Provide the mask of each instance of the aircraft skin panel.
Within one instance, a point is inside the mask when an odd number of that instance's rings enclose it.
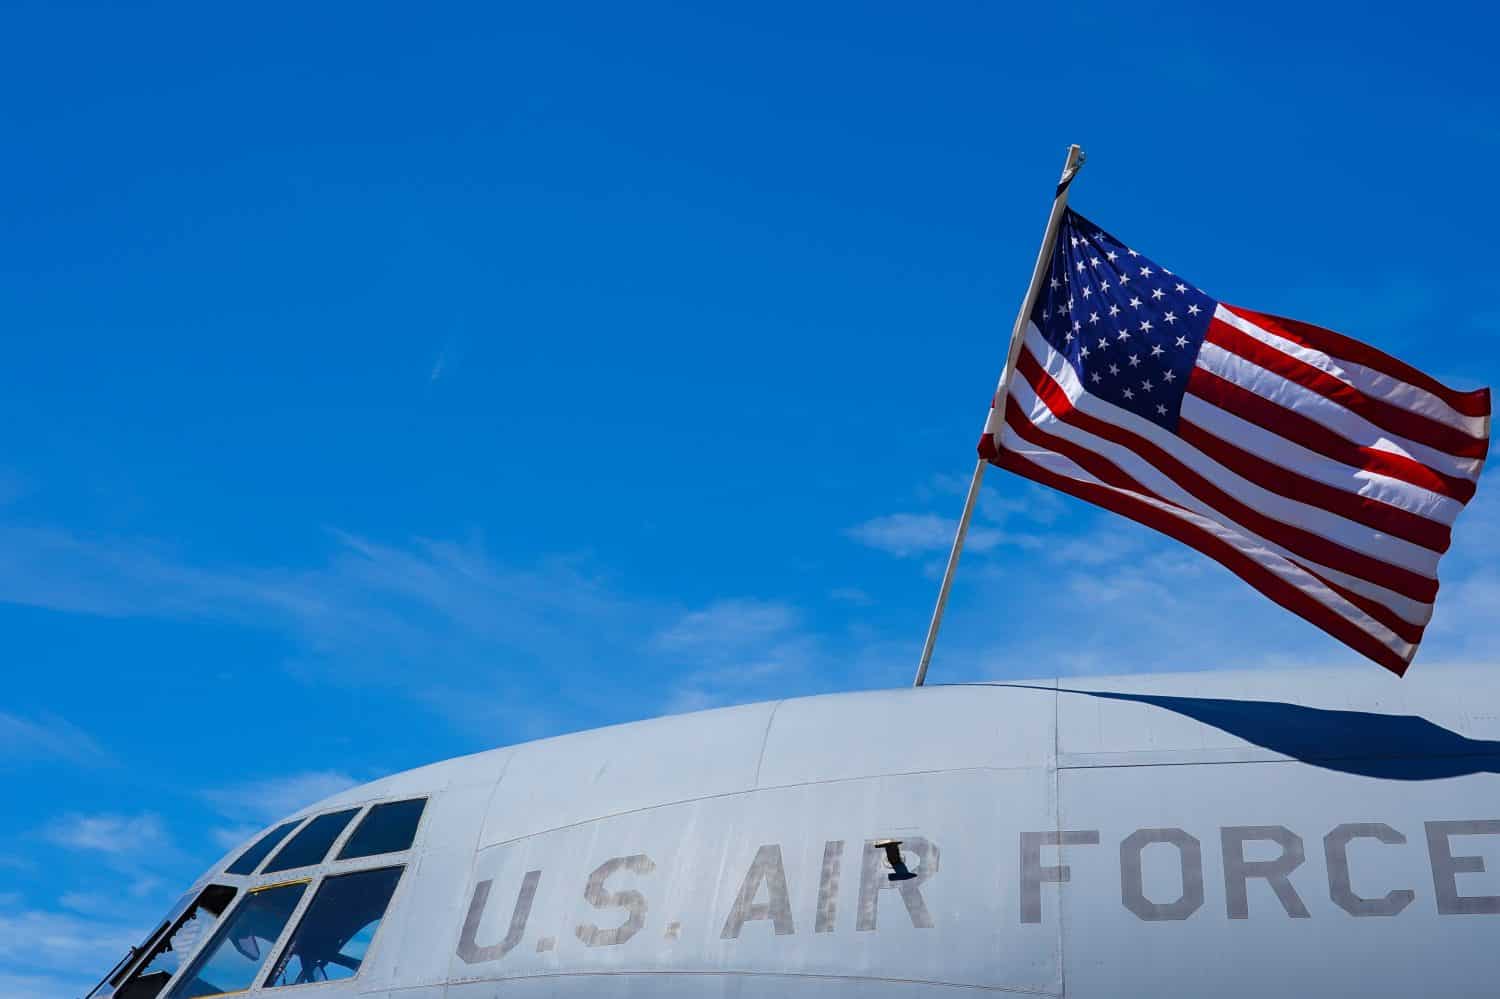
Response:
[[[1446,861],[1435,865],[1426,836],[1427,821],[1494,818],[1500,811],[1500,780],[1492,772],[1427,781],[1396,782],[1284,762],[1221,765],[1066,769],[1060,772],[1062,828],[1091,833],[1099,844],[1055,850],[1070,869],[1070,880],[1059,888],[1060,906],[1039,925],[1019,929],[1043,930],[1051,919],[1062,919],[1068,996],[1126,998],[1176,994],[1246,996],[1286,995],[1433,996],[1493,995],[1500,968],[1496,915],[1443,913],[1457,906],[1438,897],[1434,876],[1445,882],[1443,890],[1467,896],[1500,893],[1500,835],[1452,835],[1442,846],[1456,856],[1481,857],[1485,872],[1445,874]]]
[[[753,787],[760,750],[775,703],[761,703],[613,727],[520,746],[508,764],[496,801],[485,824],[481,842],[486,846],[608,815],[679,801],[744,791]]]
[[[469,783],[433,794],[429,799],[422,830],[429,834],[416,845],[415,862],[410,862],[401,891],[388,911],[377,941],[377,947],[358,977],[360,991],[375,990],[383,987],[409,989],[418,986],[440,986],[446,981],[455,943],[456,928],[462,924],[466,899],[454,886],[468,883],[474,864],[478,834],[496,789],[493,773],[487,783]]]
[[[1014,839],[1018,816],[1044,816],[1050,811],[1051,782],[1044,770],[976,770],[906,777],[879,777],[742,793],[623,814],[481,850],[465,897],[483,900],[469,912],[450,970],[450,980],[554,976],[570,971],[592,974],[659,971],[699,975],[730,971],[736,980],[752,972],[995,986],[1053,995],[1059,992],[1056,940],[998,952],[996,931],[1008,902],[997,880],[941,878],[945,865],[975,868],[1009,862],[1009,850],[997,857],[996,843]],[[869,831],[903,837],[911,878],[892,882],[882,852],[868,848]],[[928,937],[942,924],[945,946],[934,949]]]
[[[954,686],[925,689],[920,698],[892,698],[887,690],[789,700],[779,704],[768,730],[759,770],[759,786],[768,787],[877,775],[974,768],[1044,767],[1050,764],[1055,740],[1053,695],[1046,690]]]
[[[1045,680],[836,695],[717,710],[564,736],[436,764],[344,792],[299,814],[420,795],[429,799],[404,875],[357,978],[305,987],[307,996],[388,999],[489,999],[503,997],[903,997],[990,994],[1122,999],[1130,997],[1494,996],[1500,952],[1500,683],[1492,671],[1424,669],[1401,682],[1382,673],[1311,670]],[[278,877],[219,874],[238,849],[201,880],[250,888]],[[889,868],[875,839],[902,839],[900,870]],[[326,861],[324,875],[393,861]],[[252,993],[296,999],[303,988]]]

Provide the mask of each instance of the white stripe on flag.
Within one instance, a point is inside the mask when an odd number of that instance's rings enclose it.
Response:
[[[1184,398],[1181,413],[1182,419],[1247,452],[1308,478],[1347,492],[1379,501],[1450,527],[1464,504],[1454,499],[1399,479],[1336,462],[1291,440],[1225,410],[1189,392]]]
[[[1104,457],[1157,496],[1220,523],[1341,586],[1388,607],[1402,619],[1419,626],[1431,618],[1432,605],[1395,592],[1377,582],[1333,568],[1313,558],[1292,551],[1249,530],[1222,511],[1195,496],[1134,451],[1057,419],[1023,377],[1014,379],[1010,392],[1033,423],[1046,431]],[[1162,448],[1185,465],[1211,461],[1177,437],[1146,420],[1093,396],[1084,390],[1068,360],[1053,350],[1032,326],[1025,340],[1025,349],[1061,387],[1070,401],[1083,413],[1124,428]],[[1257,508],[1240,493],[1233,493],[1253,509]],[[1349,525],[1353,523],[1320,510],[1325,515]],[[1362,548],[1355,548],[1374,558],[1380,557]],[[1218,466],[1225,476],[1234,475]]]
[[[1443,473],[1472,480],[1476,478],[1482,466],[1482,461],[1455,456],[1390,433],[1335,402],[1214,344],[1205,341],[1202,345],[1195,365],[1265,399],[1316,422],[1357,446],[1363,446],[1411,459]]]
[[[1215,310],[1215,317],[1272,348],[1319,369],[1370,397],[1380,399],[1406,410],[1435,420],[1476,438],[1487,437],[1487,418],[1466,416],[1453,409],[1447,402],[1427,390],[1380,372],[1297,343],[1268,330],[1220,304]]]
[[[1150,495],[1121,489],[1098,480],[1065,456],[1035,446],[1021,438],[1008,426],[1004,426],[999,436],[1003,449],[1064,477],[1087,483],[1142,502],[1232,546],[1243,555],[1291,584],[1389,649],[1404,660],[1410,660],[1415,648],[1316,578],[1266,545],[1260,539],[1237,532],[1224,523],[1180,508]]]

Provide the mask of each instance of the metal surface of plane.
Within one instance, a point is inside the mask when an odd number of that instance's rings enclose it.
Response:
[[[1421,669],[1402,682],[1370,670],[1188,674],[942,687],[813,697],[714,710],[563,736],[438,763],[347,791],[260,833],[205,874],[152,936],[94,994],[122,999],[175,999],[240,992],[269,996],[489,999],[493,997],[906,997],[990,993],[1068,997],[1493,996],[1500,968],[1500,728],[1490,671]]]

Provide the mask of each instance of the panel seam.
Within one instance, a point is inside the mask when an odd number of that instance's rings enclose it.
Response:
[[[787,700],[782,698],[774,703],[768,716],[762,738],[762,742],[758,756],[752,787],[759,790],[762,767],[772,725],[779,709]]]

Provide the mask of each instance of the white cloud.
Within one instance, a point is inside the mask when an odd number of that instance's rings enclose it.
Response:
[[[719,657],[727,650],[736,650],[783,635],[797,626],[800,616],[794,608],[783,603],[745,599],[730,599],[716,602],[704,609],[687,613],[655,637],[656,647],[672,651],[685,651]]]
[[[855,606],[863,607],[869,606],[875,602],[874,598],[865,590],[859,587],[847,586],[833,588],[829,594],[832,599]]]
[[[431,366],[429,372],[428,382],[430,386],[445,376],[461,358],[462,351],[459,336],[450,336],[443,344]]]
[[[264,823],[252,825],[248,824],[242,824],[230,826],[217,826],[210,829],[208,833],[210,841],[222,850],[227,851],[247,841],[252,836],[263,828]]]
[[[250,829],[246,836],[264,825],[358,784],[354,777],[339,771],[311,771],[269,778],[202,792],[202,797],[228,818],[260,823],[252,829],[248,825],[222,831],[224,836],[238,836],[240,829]],[[244,837],[240,836],[225,845],[230,846],[242,841]]]
[[[0,767],[31,761],[58,761],[79,765],[99,765],[108,762],[109,756],[87,733],[63,719],[50,715],[28,718],[8,712],[0,712]]]
[[[933,514],[897,513],[874,518],[848,529],[847,534],[860,543],[898,557],[906,557],[950,550],[958,521]],[[994,528],[977,525],[972,523],[966,536],[965,551],[987,552],[1004,542],[1029,547],[1033,542],[1028,537],[1008,535]]]
[[[0,525],[0,601],[61,611],[109,616],[198,616],[225,605],[262,608],[282,602],[280,593],[254,578],[203,570],[181,562],[161,546],[149,543],[93,538],[49,527]]]
[[[330,550],[322,565],[300,569],[205,568],[176,557],[168,547],[148,540],[89,537],[61,530],[0,525],[0,600],[77,613],[218,620],[291,634],[295,649],[282,668],[304,684],[385,688],[424,706],[490,746],[654,714],[665,691],[697,691],[676,704],[701,696],[719,702],[788,692],[768,679],[777,672],[796,673],[798,688],[826,689],[840,669],[815,654],[837,626],[811,631],[792,606],[767,600],[722,600],[689,611],[662,601],[630,596],[581,558],[554,558],[519,567],[493,559],[481,537],[388,544],[340,531],[329,531]],[[252,785],[218,789],[225,827],[214,834],[221,844],[250,824],[270,820],[307,802],[251,807]],[[319,766],[315,773],[338,773],[336,764]],[[641,683],[642,669],[651,671],[652,683]],[[587,684],[565,679],[587,674]]]
[[[1452,546],[1440,567],[1442,586],[1423,645],[1412,668],[1419,669],[1423,663],[1480,664],[1500,660],[1500,634],[1494,626],[1496,608],[1500,608],[1500,533],[1500,473],[1490,472],[1481,479],[1474,499],[1457,519]]]
[[[928,513],[897,513],[870,519],[847,530],[846,534],[857,542],[900,558],[946,553],[951,549],[957,526],[957,518],[950,518]],[[1041,535],[1008,531],[971,521],[965,540],[965,553],[982,553],[994,551],[1004,546],[1035,552],[1047,543]]]
[[[0,959],[13,960],[34,967],[59,969],[100,967],[102,973],[143,935],[136,927],[69,914],[39,910],[23,910],[12,912],[0,911]]]
[[[0,969],[0,995],[10,999],[53,999],[82,995],[95,984],[97,978],[86,975],[60,975],[16,974]],[[106,966],[101,968],[99,975],[110,969]]]
[[[1040,525],[1051,525],[1066,513],[1068,500],[1059,492],[1009,476],[1004,476],[998,485],[982,490],[977,505],[979,515],[991,521],[1001,522],[1014,518],[1024,519]]]
[[[142,813],[137,815],[99,814],[92,815],[72,814],[60,817],[46,827],[43,835],[51,842],[71,849],[96,852],[117,856],[128,856],[167,852],[172,846],[161,817],[153,813]]]
[[[56,999],[60,996],[81,995],[130,948],[143,940],[148,922],[139,923],[93,918],[72,913],[25,909],[17,911],[0,910],[0,994],[9,999],[19,996],[35,995]]]
[[[100,911],[105,905],[107,901],[104,897],[96,894],[81,892],[67,892],[59,897],[58,903],[62,908],[86,914],[90,914]]]
[[[965,560],[957,576],[934,664],[935,676],[950,679],[1033,677],[1075,672],[1108,673],[1304,665],[1369,665],[1360,655],[1266,599],[1213,560],[1147,528],[1055,492],[1005,478],[1001,502],[980,506],[995,521],[1023,517],[1052,526],[1025,536],[1037,543],[1020,553],[1004,549],[1010,534],[984,557]],[[1500,655],[1500,640],[1492,626],[1500,592],[1500,483],[1492,472],[1480,482],[1476,498],[1458,519],[1452,548],[1441,565],[1442,591],[1414,670],[1426,664],[1494,662]],[[936,580],[949,542],[950,521],[934,515],[907,514],[867,521],[865,541],[899,556],[927,554],[919,563],[924,576]],[[901,528],[882,536],[874,528]]]
[[[670,660],[689,666],[686,674],[678,674],[667,698],[665,711],[673,713],[785,694],[785,674],[810,672],[817,660],[818,639],[802,628],[802,616],[795,607],[779,602],[742,599],[720,600],[701,610],[688,612],[657,634],[651,644]]]
[[[517,736],[492,724],[496,712],[520,699],[537,702],[545,692],[554,711],[609,722],[649,711],[649,699],[631,679],[640,653],[671,609],[623,596],[577,559],[551,559],[520,569],[494,560],[478,536],[462,541],[418,538],[405,545],[384,544],[344,532],[330,531],[331,549],[325,564],[305,569],[206,569],[177,558],[164,546],[150,541],[88,537],[61,530],[0,525],[0,601],[94,615],[212,619],[291,634],[297,649],[284,668],[303,682],[395,689],[477,733],[491,745]],[[585,667],[602,682],[561,692],[546,678]],[[497,688],[496,676],[505,676],[508,688]]]
[[[848,535],[860,543],[899,557],[941,550],[952,544],[956,523],[934,514],[898,513],[870,519],[847,530]]]

